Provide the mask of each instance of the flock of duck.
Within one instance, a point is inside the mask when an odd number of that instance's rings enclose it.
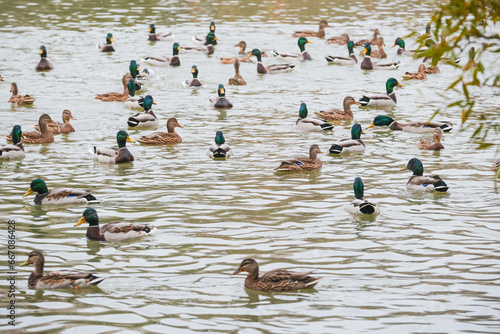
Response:
[[[239,72],[240,62],[248,62],[252,56],[257,58],[257,72],[261,74],[285,73],[296,69],[296,61],[311,61],[311,57],[305,49],[309,38],[324,38],[328,23],[322,20],[317,31],[301,31],[295,32],[300,53],[283,53],[273,50],[268,54],[256,48],[247,53],[244,40],[236,44],[240,49],[237,57],[221,58],[221,64],[235,64],[235,77],[229,80],[228,85],[247,85]],[[126,108],[143,110],[128,117],[127,124],[130,129],[155,129],[159,127],[159,121],[152,108],[155,103],[151,95],[135,95],[147,91],[148,68],[141,71],[136,59],[129,62],[129,72],[122,77],[123,91],[101,94],[94,98],[103,101],[120,101]],[[397,101],[394,89],[402,85],[393,77],[386,80],[385,94],[365,95],[357,101],[351,95],[344,98],[343,109],[316,112],[317,119],[309,117],[306,103],[300,105],[296,127],[302,131],[330,131],[336,122],[353,120],[352,105],[380,108],[397,106]],[[24,144],[53,143],[55,134],[67,134],[75,131],[69,120],[75,120],[69,109],[62,112],[62,123],[54,122],[48,114],[41,115],[35,132],[23,132],[20,125],[14,125],[10,135],[5,137],[13,143],[0,147],[0,159],[20,159],[25,157]],[[315,287],[319,279],[304,273],[291,272],[286,270],[274,270],[259,277],[259,266],[254,259],[244,259],[234,273],[249,272],[245,281],[245,288],[263,291],[288,291]],[[364,70],[396,69],[401,65],[401,61],[372,61],[372,57],[382,59],[388,57],[383,49],[384,40],[376,29],[373,38],[356,42],[350,40],[347,34],[330,38],[325,43],[347,45],[348,56],[326,56],[327,63],[356,66],[359,61],[354,53],[355,46],[363,46],[360,68]],[[146,237],[156,232],[156,227],[148,224],[115,222],[100,226],[97,211],[87,207],[75,227],[88,222],[87,238],[91,240],[116,242]],[[80,287],[99,283],[106,277],[99,277],[92,273],[72,271],[59,271],[43,275],[44,257],[41,251],[32,251],[24,265],[32,264],[35,268],[28,280],[29,285],[38,288]],[[422,138],[417,143],[417,148],[425,150],[444,150],[442,143],[443,133],[452,130],[453,126],[450,122],[429,121],[416,121],[404,124],[384,115],[377,115],[370,126],[387,126],[392,130],[428,134],[432,134],[432,138]],[[34,204],[86,204],[100,202],[93,194],[85,190],[57,188],[49,190],[44,180],[34,179],[24,197],[36,192]],[[212,55],[218,39],[215,35],[215,23],[211,21],[208,35],[192,38],[204,46],[196,47],[181,47],[178,42],[172,45],[172,57],[160,56],[147,56],[142,61],[153,66],[180,66],[179,51],[193,51]],[[424,176],[423,162],[413,157],[407,164],[407,169],[413,172],[405,187],[412,190],[446,192],[449,186],[438,176]],[[126,146],[126,142],[133,142],[126,130],[119,130],[116,136],[117,147],[92,147],[90,151],[100,161],[106,163],[126,163],[134,161],[134,157]],[[323,167],[317,154],[322,153],[318,145],[312,144],[309,150],[309,156],[283,160],[276,168],[276,172],[290,172],[311,171]],[[181,143],[182,139],[174,130],[182,125],[174,118],[169,118],[166,124],[167,132],[155,132],[141,137],[136,141],[149,145],[169,145]],[[351,214],[375,214],[379,212],[377,204],[364,198],[364,187],[361,177],[356,177],[353,184],[354,200],[346,208]],[[343,139],[331,145],[328,152],[333,155],[365,151],[365,143],[361,140],[362,128],[360,124],[353,124],[350,138]],[[214,142],[208,150],[208,154],[214,159],[225,159],[232,154],[231,147],[226,143],[222,131],[217,131]],[[225,86],[220,84],[217,90],[217,96],[209,101],[214,108],[229,108],[233,106],[225,96]],[[19,95],[17,83],[12,83],[10,103],[18,105],[35,103],[35,99],[28,95]],[[406,73],[402,78],[422,80],[428,74],[440,72],[438,66],[427,67],[422,63],[416,73]],[[155,25],[150,24],[148,40],[153,41],[173,41],[172,33],[157,33]],[[47,58],[47,48],[40,46],[41,59],[35,70],[44,72],[54,68]],[[201,87],[197,68],[194,64],[191,69],[192,79],[182,82],[185,87]],[[113,35],[108,33],[105,42],[96,45],[101,52],[113,52]],[[398,37],[393,45],[399,47],[397,55],[414,56],[414,51],[406,50],[404,40]],[[295,61],[264,66],[261,57],[272,57]],[[372,45],[378,46],[378,50],[372,50]],[[492,168],[500,163],[500,158]]]

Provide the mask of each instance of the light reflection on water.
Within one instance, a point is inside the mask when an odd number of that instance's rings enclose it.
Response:
[[[26,287],[30,269],[18,269],[18,327],[20,331],[73,333],[114,331],[124,328],[140,331],[163,332],[217,331],[224,332],[493,332],[499,323],[498,308],[498,199],[490,168],[495,156],[495,148],[477,151],[469,139],[473,129],[460,130],[459,111],[445,109],[438,118],[452,120],[456,128],[445,137],[443,152],[423,152],[414,147],[419,135],[391,132],[386,128],[366,128],[377,114],[387,114],[398,120],[425,119],[458,95],[443,90],[457,73],[443,64],[442,74],[430,76],[425,82],[405,82],[405,88],[397,91],[399,106],[389,111],[354,108],[355,120],[365,128],[366,153],[335,157],[322,155],[323,169],[314,173],[283,175],[273,173],[280,159],[306,154],[310,145],[317,142],[324,152],[337,139],[349,136],[351,123],[340,124],[329,134],[299,133],[294,128],[300,102],[307,102],[310,112],[341,106],[344,96],[383,92],[386,79],[417,68],[418,61],[404,58],[400,71],[363,73],[356,67],[327,66],[324,55],[345,53],[345,47],[329,45],[315,38],[307,48],[314,59],[286,75],[257,76],[254,64],[241,64],[241,73],[249,85],[240,87],[226,86],[227,96],[235,107],[222,113],[207,106],[208,97],[215,94],[216,87],[235,74],[232,65],[218,65],[217,58],[234,55],[236,42],[244,39],[250,47],[297,52],[293,30],[316,29],[320,18],[327,17],[332,28],[327,30],[327,37],[348,32],[355,38],[370,36],[373,28],[380,28],[387,44],[414,28],[422,32],[431,6],[401,2],[313,2],[291,1],[284,4],[271,1],[187,2],[112,2],[106,10],[100,2],[51,2],[38,6],[20,1],[2,1],[0,72],[8,80],[0,84],[0,101],[8,101],[11,80],[18,83],[20,92],[38,98],[32,108],[2,106],[2,133],[10,132],[12,125],[20,123],[26,132],[44,111],[59,121],[62,110],[68,108],[78,120],[72,121],[77,133],[58,137],[52,145],[27,146],[27,158],[18,162],[0,162],[0,209],[4,217],[17,220],[18,261],[23,261],[30,250],[39,249],[46,253],[47,271],[68,268],[93,270],[109,277],[98,288],[86,290],[37,291]],[[148,83],[163,130],[167,117],[178,118],[183,143],[172,147],[153,147],[128,144],[137,161],[130,165],[110,166],[95,162],[87,150],[94,144],[114,145],[116,132],[124,127],[131,112],[118,104],[91,100],[98,93],[121,90],[121,77],[127,70],[129,61],[149,54],[171,54],[171,42],[149,43],[146,39],[148,23],[155,21],[159,31],[171,30],[181,45],[192,45],[191,36],[205,32],[211,19],[216,20],[219,44],[213,57],[196,54],[181,54],[181,68],[153,68],[155,75]],[[49,187],[73,187],[93,190],[103,202],[95,206],[102,223],[114,221],[138,221],[152,223],[160,229],[156,236],[136,242],[103,244],[86,240],[84,226],[74,227],[85,207],[81,206],[34,207],[21,197],[36,177],[44,177]],[[264,271],[280,268],[311,270],[323,278],[314,291],[282,294],[260,294],[243,290],[244,276],[228,277],[245,257],[256,258]],[[450,186],[449,194],[417,194],[404,189],[410,173],[401,169],[411,157],[420,157],[428,174],[440,174]],[[381,204],[381,214],[376,217],[351,217],[343,207],[352,200],[352,182],[355,176],[363,177],[366,196]],[[235,155],[226,161],[210,161],[205,154],[217,130],[222,130]],[[34,73],[39,45],[46,45],[55,69],[48,73]],[[205,87],[194,91],[181,88],[195,63]],[[114,33],[116,54],[99,54],[94,47],[110,31]],[[497,103],[479,93],[479,110],[495,114]],[[395,58],[395,50],[387,47],[388,58]],[[130,131],[135,139],[146,131]],[[266,65],[278,61],[267,57]]]

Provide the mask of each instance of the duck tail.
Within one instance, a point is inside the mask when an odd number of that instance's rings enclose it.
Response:
[[[446,192],[448,190],[448,186],[447,185],[443,180],[440,180],[435,183],[434,184],[434,190],[441,192]]]
[[[325,122],[327,123],[324,123],[320,125],[323,131],[324,130],[331,130],[333,129],[333,125],[329,123]]]
[[[358,102],[363,106],[367,106],[370,100],[370,98],[366,96],[363,96]]]
[[[276,57],[280,55],[279,54],[276,50],[272,50],[272,52],[271,52],[275,58]]]
[[[359,207],[359,211],[364,214],[372,214],[376,211],[375,208],[374,204],[369,202],[364,202],[366,203],[362,203]]]
[[[136,127],[140,122],[136,119],[133,117],[129,117],[128,121],[127,122],[128,126],[131,127]]]
[[[330,147],[329,152],[329,153],[334,154],[340,154],[342,152],[343,148],[343,147],[339,145],[334,144]]]
[[[448,132],[452,130],[453,128],[453,124],[451,122],[445,121],[440,121],[441,123],[445,123],[439,127],[444,131],[442,132]]]
[[[104,279],[108,278],[107,276],[101,277],[94,276],[93,275],[94,279],[88,283],[96,285],[103,281]]]

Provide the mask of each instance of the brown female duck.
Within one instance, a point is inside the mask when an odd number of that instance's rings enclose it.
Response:
[[[317,158],[317,154],[321,152],[318,145],[314,144],[310,146],[309,153],[309,158],[295,158],[287,160],[282,161],[278,167],[274,170],[281,171],[310,171],[322,168],[322,162]]]
[[[340,36],[334,36],[326,40],[325,44],[336,44],[343,45],[347,44],[350,40],[349,35],[347,34],[343,34]]]
[[[326,20],[322,20],[319,24],[319,29],[317,32],[308,30],[302,31],[296,31],[293,35],[293,37],[316,37],[323,38],[325,35],[325,31],[324,29],[329,26]]]
[[[229,79],[228,84],[231,85],[244,85],[248,84],[246,82],[242,77],[239,72],[240,64],[238,58],[235,58],[234,66],[235,70],[235,75],[234,77]]]
[[[425,73],[428,74],[433,74],[440,73],[440,70],[438,66],[436,65],[428,67],[425,68]]]
[[[235,46],[240,48],[238,55],[243,57],[245,58],[239,58],[237,59],[241,62],[252,62],[252,60],[248,58],[246,58],[249,54],[250,53],[245,51],[247,46],[246,42],[245,41],[241,41],[236,45]],[[235,61],[236,57],[227,57],[225,58],[220,58],[220,63],[225,64],[233,64]],[[262,53],[261,57],[266,57],[265,53]]]
[[[343,105],[344,110],[339,110],[335,109],[328,111],[320,111],[319,113],[315,112],[316,116],[327,121],[347,121],[353,119],[353,114],[351,110],[351,105],[361,105],[353,97],[349,96],[344,98]]]
[[[259,277],[259,267],[257,262],[253,259],[244,259],[241,263],[238,269],[231,274],[234,275],[244,271],[249,272],[245,280],[245,288],[253,290],[268,292],[272,292],[293,291],[303,289],[312,289],[318,282],[322,278],[318,278],[310,276],[311,272],[291,272],[287,270],[277,269],[266,273]]]
[[[406,72],[403,76],[404,79],[410,80],[412,79],[423,80],[427,78],[426,69],[425,65],[424,64],[420,64],[418,68],[418,71],[413,73],[409,72]]]
[[[72,116],[71,111],[67,109],[63,111],[62,116],[63,123],[58,122],[54,122],[50,123],[47,124],[52,134],[67,134],[73,132],[75,132],[75,130],[70,123],[70,120],[77,120]],[[40,131],[40,127],[39,125],[35,125],[35,130]]]
[[[94,98],[105,102],[117,101],[121,101],[122,102],[126,101],[129,96],[129,92],[127,87],[129,79],[133,78],[132,77],[129,72],[122,77],[122,82],[124,89],[123,93],[111,92],[112,93],[99,94]]]
[[[378,38],[380,34],[379,30],[375,28],[373,37],[370,41],[370,39],[364,39],[360,40],[355,43],[355,46],[361,46],[365,44],[368,42],[371,44],[375,44],[378,42]]]
[[[24,140],[23,138],[23,143],[28,144],[39,144],[50,143],[54,142],[54,138],[52,133],[48,125],[49,124],[54,122],[48,114],[42,114],[39,119],[38,127],[39,127],[41,133],[33,131],[31,132],[24,132],[23,134]]]
[[[418,140],[417,144],[417,148],[424,150],[439,150],[444,149],[444,147],[441,143],[441,141],[445,139],[443,139],[443,130],[440,128],[434,128],[433,133],[433,137],[432,139],[428,138],[422,138]]]
[[[35,102],[35,98],[34,98],[29,95],[19,95],[18,92],[18,87],[17,85],[14,81],[11,85],[11,88],[10,92],[13,93],[8,102],[10,103],[14,103],[17,105],[30,105],[34,103]]]
[[[182,128],[182,127],[175,118],[169,118],[166,125],[168,133],[162,132],[155,132],[137,139],[140,143],[144,144],[155,145],[164,145],[180,143],[183,141],[179,134],[175,132],[175,128],[178,127]]]

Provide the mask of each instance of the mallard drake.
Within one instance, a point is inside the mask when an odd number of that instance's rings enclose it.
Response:
[[[51,272],[51,273],[44,275],[43,272],[45,259],[43,255],[39,250],[30,252],[28,260],[21,264],[22,267],[30,264],[34,264],[35,270],[29,275],[28,284],[33,287],[38,289],[59,288],[72,287],[76,288],[81,287],[85,287],[91,285],[97,285],[108,277],[99,277],[94,274],[96,273],[84,272],[71,270]]]
[[[143,109],[143,107],[144,97],[135,95],[136,89],[136,81],[132,78],[130,78],[127,85],[128,92],[129,96],[128,96],[127,100],[124,101],[124,106],[130,109]]]
[[[398,46],[399,46],[397,53],[399,55],[412,56],[412,57],[414,56],[416,51],[414,50],[406,50],[405,47],[405,43],[403,39],[399,37],[395,40],[393,47]]]
[[[498,169],[500,165],[500,158],[496,160],[493,164],[491,168],[492,171],[496,172]]]
[[[428,67],[425,68],[425,73],[428,74],[433,74],[440,73],[440,70],[438,66],[436,65]]]
[[[128,82],[131,77],[132,76],[128,73],[122,77],[122,82],[124,89],[123,93],[111,92],[112,93],[98,94],[95,98],[95,99],[103,101],[103,102],[120,101],[124,102],[128,97],[129,96],[128,87],[127,89]]]
[[[90,151],[100,162],[117,164],[122,163],[134,162],[134,157],[126,147],[126,141],[133,143],[134,142],[129,136],[127,132],[121,129],[117,134],[117,139],[118,147],[106,148],[102,147],[94,146]]]
[[[364,199],[364,185],[360,177],[356,177],[354,180],[353,186],[355,198],[346,208],[346,211],[352,214],[379,214],[379,208],[377,204]]]
[[[42,114],[39,118],[38,126],[41,133],[33,131],[29,132],[24,132],[23,135],[24,138],[23,141],[24,144],[39,144],[52,143],[54,142],[54,138],[48,124],[55,123],[48,114]]]
[[[343,34],[340,36],[334,36],[327,39],[325,43],[328,44],[336,44],[343,45],[347,44],[350,40],[350,38],[348,34]]]
[[[247,58],[249,58],[252,56],[256,56],[257,58],[257,72],[260,74],[271,74],[289,72],[293,70],[296,66],[297,65],[291,64],[276,64],[270,65],[266,67],[262,64],[261,55],[261,53],[259,49],[253,49],[251,53]]]
[[[20,125],[15,125],[12,130],[11,134],[11,138],[12,144],[5,145],[0,147],[0,159],[6,160],[17,159],[21,159],[25,157],[24,149],[23,145],[21,141],[22,135],[22,131]]]
[[[201,87],[202,85],[200,81],[199,81],[197,77],[198,75],[198,70],[196,65],[193,65],[191,71],[193,78],[189,80],[183,81],[182,84],[185,87]]]
[[[236,57],[235,59],[234,65],[235,71],[235,75],[234,77],[229,79],[228,84],[231,85],[245,85],[247,84],[245,80],[242,77],[239,72],[240,64],[238,59]]]
[[[106,43],[100,42],[97,44],[97,48],[102,52],[114,52],[115,50],[112,44],[114,42],[112,33],[108,33],[106,37]]]
[[[15,82],[11,83],[11,88],[10,93],[11,91],[12,95],[8,101],[10,103],[14,103],[17,105],[30,105],[34,103],[35,102],[35,98],[34,98],[29,95],[19,95],[18,92],[18,88],[17,84]]]
[[[183,47],[182,50],[189,51],[199,51],[204,53],[208,55],[212,55],[214,52],[213,42],[217,41],[218,40],[214,33],[213,32],[209,32],[206,38],[207,43],[206,47]]]
[[[418,71],[414,73],[407,72],[403,75],[403,79],[409,80],[412,79],[423,80],[427,78],[426,72],[426,68],[424,64],[420,64],[418,68]]]
[[[343,65],[350,65],[355,64],[357,63],[357,59],[355,55],[354,54],[354,42],[350,41],[347,44],[349,55],[348,57],[338,56],[327,56],[325,57],[328,62],[329,63]]]
[[[377,43],[373,43],[373,45],[377,45],[378,46],[378,50],[371,50],[371,57],[374,58],[384,59],[387,58],[387,54],[385,52],[383,48],[385,45],[383,37],[379,37],[377,40]],[[364,50],[359,53],[363,56],[365,55]]]
[[[223,84],[219,84],[217,92],[218,96],[216,98],[215,96],[210,98],[209,100],[209,104],[215,108],[231,108],[233,107],[232,103],[227,100],[225,96],[225,89]]]
[[[37,66],[36,67],[36,71],[48,71],[53,69],[53,67],[51,63],[46,59],[47,55],[47,51],[44,45],[43,44],[40,48],[39,53],[41,57],[41,58]]]
[[[245,288],[253,290],[269,292],[273,292],[292,291],[304,289],[312,289],[318,282],[321,278],[309,276],[312,272],[291,272],[286,270],[278,269],[268,272],[259,277],[259,264],[253,259],[244,259],[241,263],[238,269],[233,272],[232,275],[238,274],[243,271],[248,272],[248,274],[245,280]]]
[[[298,53],[279,53],[275,50],[272,51],[273,55],[278,58],[285,59],[283,60],[293,59],[302,60],[300,61],[312,60],[312,58],[309,53],[305,50],[305,46],[307,43],[311,43],[313,42],[306,40],[308,39],[304,37],[300,37],[298,40],[298,45],[301,52],[300,54]]]
[[[225,143],[225,139],[223,135],[222,131],[217,131],[215,138],[215,143],[210,146],[207,154],[211,157],[214,158],[223,158],[230,157],[233,153],[231,147],[227,144]]]
[[[144,223],[145,224],[132,223],[114,222],[108,223],[100,227],[98,215],[95,209],[91,208],[87,208],[83,213],[81,218],[75,225],[75,227],[87,222],[89,224],[86,235],[88,239],[99,241],[109,241],[111,242],[124,241],[142,238],[153,234],[158,230],[155,226]]]
[[[353,114],[351,110],[351,105],[360,105],[352,96],[348,96],[344,98],[343,105],[343,110],[338,110],[334,109],[329,111],[320,111],[319,113],[315,112],[316,116],[329,122],[334,121],[338,121],[353,120]]]
[[[175,133],[175,128],[178,127],[183,128],[178,122],[175,118],[168,118],[166,125],[168,133],[162,132],[155,132],[137,139],[137,141],[143,144],[156,145],[161,145],[181,143],[182,139],[179,134]]]
[[[356,42],[355,41],[355,46],[360,46],[364,45],[368,42],[371,44],[376,44],[380,33],[378,29],[375,29],[374,32],[373,37],[370,41],[370,39],[363,39]]]
[[[324,29],[329,26],[326,20],[321,20],[319,24],[319,29],[317,32],[308,30],[302,31],[296,31],[293,35],[293,37],[316,37],[323,38],[325,35],[325,31]]]
[[[317,158],[317,154],[321,152],[318,145],[314,144],[310,146],[309,153],[309,158],[295,158],[281,161],[280,165],[274,169],[280,171],[310,171],[322,168],[322,162]]]
[[[241,49],[237,52],[239,56],[246,56],[243,58],[238,58],[239,62],[252,62],[252,60],[248,58],[247,58],[250,53],[251,52],[246,52],[246,49],[247,45],[245,41],[241,41],[234,47],[238,47]],[[227,57],[225,58],[220,58],[220,63],[225,64],[233,64],[237,58],[238,57]],[[267,56],[263,51],[261,54],[262,58]]]
[[[174,35],[173,34],[169,32],[165,33],[156,33],[156,28],[154,24],[150,24],[149,27],[149,33],[148,40],[151,41],[171,41],[174,37]]]
[[[156,105],[151,95],[146,95],[142,103],[143,104],[144,112],[140,113],[136,113],[128,118],[127,123],[129,128],[142,129],[154,129],[158,128],[159,124],[159,120],[151,108],[154,103]]]
[[[389,129],[399,131],[414,133],[432,133],[435,128],[441,128],[445,132],[449,132],[453,127],[452,123],[445,121],[412,121],[406,124],[401,123],[397,122],[393,119],[387,116],[379,115],[375,117],[373,122],[368,128],[375,126],[389,126]]]
[[[56,188],[49,190],[48,189],[44,180],[40,179],[34,179],[31,183],[28,191],[22,196],[24,197],[28,196],[34,192],[38,193],[36,194],[34,200],[34,204],[78,204],[97,203],[100,201],[90,192],[82,189],[60,188]]]
[[[397,99],[395,93],[393,89],[398,86],[403,86],[394,78],[389,78],[386,82],[386,94],[384,95],[380,94],[376,95],[371,95],[369,96],[365,95],[359,100],[360,106],[381,107],[394,107],[397,103]]]
[[[433,137],[432,139],[428,138],[422,138],[418,140],[417,144],[417,148],[424,150],[439,150],[444,149],[444,147],[441,143],[441,141],[445,139],[443,139],[443,131],[442,129],[438,127],[439,128],[434,128],[433,133]]]
[[[62,113],[62,117],[63,123],[57,122],[55,122],[47,123],[47,125],[52,134],[67,134],[73,132],[75,132],[75,130],[70,123],[70,120],[76,120],[72,115],[71,111],[66,109]],[[40,127],[39,125],[35,125],[34,127],[36,131],[40,131]]]
[[[305,131],[319,131],[319,132],[333,129],[333,125],[322,119],[308,118],[308,111],[306,103],[301,103],[299,110],[299,117],[296,122],[296,126],[298,130]]]
[[[149,64],[157,66],[180,66],[180,60],[178,54],[181,49],[180,45],[177,42],[173,44],[173,55],[171,58],[166,56],[149,56],[144,58],[144,61]]]
[[[361,69],[366,70],[372,70],[376,69],[381,70],[398,69],[401,64],[401,62],[400,61],[392,62],[393,61],[385,62],[379,62],[373,63],[371,60],[371,46],[369,42],[367,42],[364,46],[364,53],[365,55],[362,62],[361,63]]]
[[[129,66],[129,72],[126,76],[126,80],[127,84],[128,85],[130,78],[134,79],[135,81],[135,93],[143,93],[148,90],[147,89],[145,85],[141,82],[139,80],[140,76],[141,77],[146,80],[149,74],[149,73],[146,68],[146,73],[140,71],[140,67],[135,60],[131,60]]]
[[[205,45],[209,45],[213,43],[213,45],[217,45],[217,40],[215,40],[211,43],[208,42],[205,36],[196,35],[192,38],[194,42],[201,43]],[[213,21],[210,22],[209,32],[216,34],[215,33],[215,22]]]
[[[413,174],[407,183],[406,187],[407,189],[423,191],[434,191],[445,192],[449,189],[447,185],[438,175],[432,176],[423,176],[424,169],[421,161],[417,158],[413,158],[409,160],[406,169],[411,170]]]
[[[329,152],[331,154],[349,153],[360,152],[365,152],[365,143],[361,140],[360,136],[364,133],[360,124],[354,124],[351,129],[351,138],[346,139],[342,139],[337,142],[330,147]]]

